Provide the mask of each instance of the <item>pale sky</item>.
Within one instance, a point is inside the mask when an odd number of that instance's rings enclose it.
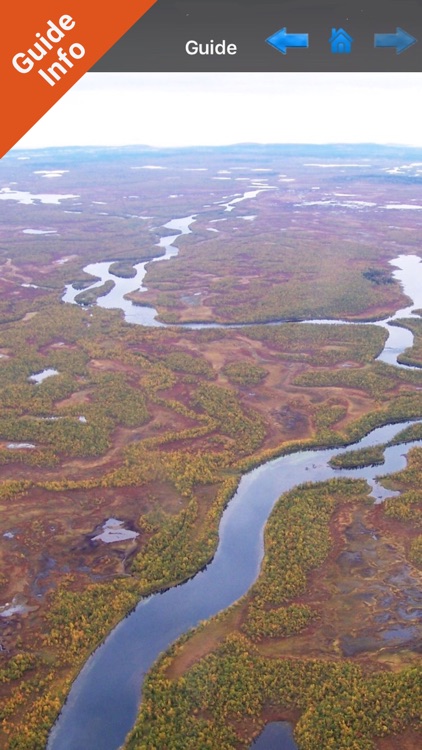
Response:
[[[35,148],[66,145],[118,145],[141,144],[156,146],[218,145],[245,142],[276,143],[323,143],[370,142],[422,146],[422,73],[148,73],[87,73],[21,140],[15,148]]]

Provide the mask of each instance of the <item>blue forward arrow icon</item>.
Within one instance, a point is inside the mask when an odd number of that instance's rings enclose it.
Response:
[[[309,48],[309,34],[288,34],[286,27],[283,28],[266,39],[267,43],[285,55],[287,48]]]
[[[395,47],[397,55],[401,53],[417,42],[418,40],[398,26],[395,34],[374,34],[374,48],[387,47]]]

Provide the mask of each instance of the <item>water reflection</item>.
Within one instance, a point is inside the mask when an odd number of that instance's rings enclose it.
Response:
[[[129,323],[154,327],[161,327],[165,325],[157,320],[157,311],[154,307],[135,304],[124,297],[132,292],[144,292],[148,289],[143,283],[147,270],[148,263],[165,261],[178,255],[179,249],[174,243],[181,236],[191,233],[190,225],[195,221],[195,215],[191,216],[173,219],[164,225],[164,229],[175,230],[175,234],[160,238],[156,246],[160,248],[161,254],[152,259],[135,265],[136,276],[130,279],[117,278],[109,272],[111,262],[99,262],[90,264],[83,268],[85,272],[100,279],[86,289],[93,289],[111,278],[115,283],[114,287],[108,294],[96,299],[96,305],[108,309],[122,309],[125,319]],[[236,196],[227,202],[221,201],[215,202],[226,212],[231,212],[240,202],[256,197],[259,193],[271,188],[264,186],[255,190],[250,190]],[[65,292],[62,298],[64,302],[75,303],[75,298],[79,292],[70,285],[66,286]],[[213,327],[219,324],[209,324]],[[202,326],[187,326],[193,328]]]
[[[338,476],[367,479],[373,488],[373,496],[378,494],[379,485],[375,478],[381,469],[373,466],[350,470],[333,470],[328,461],[345,448],[321,450],[302,451],[267,462],[243,476],[236,493],[224,512],[219,529],[219,544],[212,562],[187,582],[142,600],[131,614],[122,620],[87,662],[72,686],[68,699],[50,735],[47,750],[78,750],[97,747],[103,750],[115,750],[120,747],[136,718],[143,678],[161,652],[190,628],[227,607],[246,593],[258,575],[264,551],[263,532],[267,518],[280,494],[303,482],[324,480]],[[382,474],[399,471],[406,466],[406,453],[421,441],[386,448]],[[375,429],[354,447],[384,444],[412,423],[408,421]]]
[[[297,745],[294,739],[292,727],[288,722],[282,721],[268,723],[263,731],[255,741],[251,744],[251,750],[297,750]]]
[[[219,545],[212,563],[184,584],[142,600],[134,611],[117,626],[104,643],[87,662],[74,684],[61,714],[49,738],[48,750],[78,750],[89,747],[99,747],[103,750],[114,750],[120,746],[135,721],[143,678],[158,655],[185,631],[230,605],[246,592],[257,576],[263,555],[263,529],[269,513],[280,494],[304,481],[319,481],[339,476],[367,479],[371,487],[374,499],[380,500],[393,493],[382,488],[376,480],[380,467],[366,467],[362,469],[334,471],[329,465],[330,458],[345,449],[341,448],[296,453],[269,462],[243,476],[237,492],[223,514],[219,531]],[[413,309],[422,307],[421,263],[417,256],[401,256],[392,263],[400,268],[393,273],[414,303],[386,320],[376,323],[388,329],[389,338],[380,359],[397,366],[397,356],[414,342],[411,332],[390,325],[390,320],[413,316]],[[157,326],[156,311],[152,308],[136,307],[123,296],[142,285],[146,263],[141,263],[136,279],[118,279],[111,293],[96,302],[103,307],[121,307],[128,322]],[[270,723],[252,746],[256,750],[296,750],[291,728],[286,722]],[[177,255],[178,250],[173,244],[180,234],[186,234],[195,217],[191,216],[169,222],[166,227],[179,233],[161,239],[159,245],[166,252],[154,262]],[[406,464],[406,452],[418,442],[386,448],[382,474],[402,470]],[[355,446],[362,447],[386,443],[411,422],[376,428]],[[85,271],[101,277],[100,285],[108,278],[109,263],[87,265]],[[237,202],[254,195],[250,192],[221,205],[228,213]],[[77,292],[69,286],[63,299],[72,303]],[[186,327],[206,327],[201,324]],[[325,321],[338,324],[342,321]]]
[[[143,284],[148,263],[164,261],[176,256],[180,250],[173,244],[180,236],[191,233],[190,225],[195,221],[195,216],[191,216],[172,220],[163,226],[168,229],[176,230],[177,234],[161,238],[157,245],[164,253],[151,260],[140,263],[134,266],[137,272],[135,277],[130,279],[118,278],[109,272],[111,262],[99,262],[90,264],[83,268],[85,272],[100,279],[87,288],[92,289],[111,279],[115,286],[108,294],[97,299],[96,304],[106,309],[122,309],[125,319],[129,323],[154,327],[161,327],[167,325],[157,320],[157,310],[152,307],[135,304],[124,297],[133,291],[145,292],[148,288]],[[392,275],[401,285],[405,294],[410,298],[411,304],[397,311],[392,315],[380,321],[368,322],[322,319],[300,321],[306,323],[324,325],[376,325],[385,329],[388,334],[386,344],[377,359],[391,365],[408,369],[420,369],[409,365],[402,364],[397,360],[405,351],[412,348],[414,337],[411,331],[399,325],[400,321],[407,318],[420,319],[414,311],[422,308],[422,261],[417,255],[401,255],[389,263],[397,268]],[[247,327],[253,324],[183,323],[180,327],[195,329],[220,327],[229,328]],[[244,192],[243,196],[237,197],[226,203],[218,203],[225,208],[225,212],[233,210],[237,203],[256,196],[261,190]],[[75,298],[79,292],[68,284],[62,299],[66,302],[75,303]]]

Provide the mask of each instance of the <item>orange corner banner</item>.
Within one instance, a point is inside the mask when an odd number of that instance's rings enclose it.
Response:
[[[0,49],[0,91],[3,115],[0,130],[0,158],[4,155],[123,35],[137,21],[142,17],[157,0],[125,0],[109,10],[101,0],[39,0],[35,3],[21,6],[8,0],[7,9],[3,8],[0,13],[3,23],[3,37]]]

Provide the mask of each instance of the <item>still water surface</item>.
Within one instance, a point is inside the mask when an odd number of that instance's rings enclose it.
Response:
[[[178,636],[231,604],[248,591],[258,574],[263,554],[263,529],[272,507],[281,494],[296,485],[308,481],[318,481],[341,476],[367,479],[373,490],[374,497],[384,497],[390,493],[379,486],[375,478],[377,474],[398,471],[406,466],[406,451],[420,442],[386,448],[384,466],[352,470],[333,470],[328,464],[329,459],[345,448],[302,451],[270,461],[243,476],[236,494],[223,514],[220,526],[220,540],[214,559],[205,569],[183,584],[142,600],[133,612],[120,623],[88,661],[73,685],[67,702],[50,736],[48,750],[83,750],[94,747],[103,750],[115,750],[122,744],[136,717],[143,678],[161,651],[165,650]],[[377,428],[357,443],[356,448],[387,442],[411,421]]]
[[[288,722],[271,722],[265,727],[263,731],[251,746],[251,750],[296,750],[297,746],[294,740],[293,733],[291,726]]]
[[[222,516],[218,549],[211,563],[184,584],[146,598],[113,631],[87,662],[73,685],[66,703],[50,735],[47,750],[84,750],[95,747],[101,750],[118,750],[136,718],[144,676],[159,655],[181,634],[230,605],[248,591],[258,574],[263,554],[263,532],[266,521],[278,497],[296,485],[308,481],[322,481],[335,476],[365,478],[371,487],[374,499],[379,502],[392,493],[379,486],[376,475],[399,471],[406,466],[406,452],[418,442],[386,448],[384,466],[352,470],[333,470],[327,462],[345,448],[302,451],[270,461],[243,476],[237,492]],[[389,325],[389,320],[411,316],[413,308],[422,308],[422,265],[416,256],[401,256],[392,263],[398,267],[395,274],[414,303],[387,320],[378,323],[388,330],[390,336],[379,359],[397,365],[397,355],[413,343],[413,335],[409,332]],[[128,322],[157,326],[155,309],[135,306],[123,298],[125,293],[142,286],[146,263],[139,264],[137,279],[118,279],[108,274],[109,263],[95,263],[84,268],[87,272],[101,277],[99,284],[112,277],[117,286],[105,297],[100,298],[97,303],[104,307],[121,307]],[[165,227],[177,230],[178,234],[160,239],[159,245],[167,252],[157,260],[167,259],[179,251],[172,245],[180,234],[188,234],[194,216],[170,221]],[[363,447],[385,443],[411,422],[378,427],[354,446]],[[291,744],[270,745],[266,740],[274,730],[269,725],[253,747],[268,750],[273,747],[289,750],[296,747],[293,738],[286,735],[283,741]],[[253,196],[260,191],[250,191],[223,205],[228,212],[240,201]],[[68,286],[63,300],[72,303],[77,292]]]
[[[177,234],[161,238],[157,245],[164,254],[145,262],[135,265],[136,276],[130,279],[120,279],[109,272],[111,262],[99,262],[87,265],[84,271],[100,279],[92,284],[89,289],[102,285],[105,281],[112,280],[115,286],[108,294],[99,298],[95,304],[108,309],[121,309],[127,322],[134,324],[156,327],[166,326],[157,319],[157,310],[152,307],[137,305],[124,297],[129,293],[135,291],[142,292],[148,290],[144,283],[148,263],[164,261],[176,256],[180,250],[174,244],[179,237],[191,233],[190,226],[195,220],[195,215],[172,220],[163,226],[168,229],[176,230]],[[413,335],[411,331],[397,325],[397,321],[407,318],[419,318],[413,311],[422,308],[422,263],[417,255],[402,255],[389,262],[395,269],[392,274],[401,285],[405,293],[411,300],[411,304],[382,320],[370,323],[342,320],[320,319],[302,321],[303,323],[337,325],[377,325],[384,328],[389,335],[383,350],[377,359],[386,363],[409,369],[418,369],[398,363],[398,357],[406,350],[413,346]],[[190,329],[221,327],[234,328],[248,326],[248,324],[191,323],[178,325]],[[249,198],[254,197],[263,190],[246,191],[242,196],[221,204],[226,212],[234,209],[235,205]],[[79,290],[74,290],[71,284],[66,286],[65,292],[62,298],[65,302],[74,303]]]

